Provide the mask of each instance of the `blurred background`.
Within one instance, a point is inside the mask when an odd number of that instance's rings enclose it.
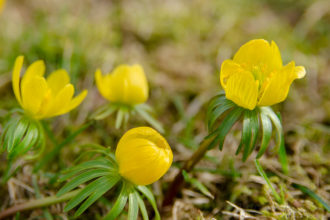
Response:
[[[277,155],[270,149],[260,162],[277,184],[285,188],[288,206],[283,208],[274,205],[254,167],[253,156],[245,163],[241,162],[241,157],[234,154],[240,138],[239,125],[228,135],[223,152],[216,149],[209,152],[205,159],[197,166],[192,175],[205,185],[215,197],[211,199],[188,185],[178,197],[173,208],[164,212],[164,217],[171,219],[195,219],[199,216],[227,219],[233,218],[238,209],[227,203],[227,199],[245,210],[251,209],[266,216],[294,212],[303,219],[313,216],[317,219],[326,219],[327,214],[321,206],[295,189],[284,186],[287,181],[296,181],[309,187],[325,199],[330,198],[330,177],[329,173],[330,143],[330,0],[207,0],[112,0],[7,0],[0,17],[0,121],[9,110],[18,105],[11,89],[11,73],[15,58],[21,54],[25,56],[25,66],[39,59],[45,60],[48,73],[59,68],[67,69],[79,93],[86,87],[90,92],[81,106],[70,114],[48,120],[57,138],[62,139],[71,131],[86,122],[88,115],[105,102],[98,92],[94,82],[94,71],[99,68],[108,73],[116,66],[123,63],[132,64],[139,63],[144,67],[150,86],[150,98],[148,103],[155,108],[155,115],[164,125],[167,138],[174,152],[174,164],[165,177],[153,186],[159,203],[183,160],[188,158],[206,134],[205,115],[208,100],[220,90],[219,72],[222,61],[231,58],[241,45],[252,39],[261,38],[275,41],[280,49],[284,65],[293,59],[297,65],[305,66],[307,73],[306,77],[293,83],[287,101],[273,107],[282,113],[286,144],[291,169],[288,177],[281,174]],[[55,194],[59,184],[49,185],[49,179],[64,167],[70,166],[80,152],[79,143],[94,142],[114,147],[124,130],[114,130],[114,116],[97,123],[61,152],[61,158],[40,176],[39,183],[43,195]],[[14,182],[12,188],[1,186],[0,193],[0,208],[33,198],[33,194]],[[92,206],[82,218],[100,216],[106,212],[109,198]],[[16,181],[31,186],[31,168],[28,162],[23,170],[17,174]],[[135,117],[129,127],[142,126],[144,122]],[[61,206],[50,207],[53,213],[63,216]],[[1,157],[0,170],[4,168],[5,156]],[[10,189],[16,192],[15,196],[9,193]],[[37,211],[30,216],[38,216]]]

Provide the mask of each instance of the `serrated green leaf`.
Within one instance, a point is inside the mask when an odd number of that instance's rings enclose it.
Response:
[[[59,191],[56,196],[60,196],[70,191],[80,185],[88,181],[98,177],[110,175],[113,174],[107,169],[103,169],[99,168],[99,169],[88,170],[88,171],[82,173],[74,178],[69,182],[64,185]]]
[[[231,101],[227,99],[225,99],[222,104],[215,108],[210,114],[210,118],[208,120],[208,129],[211,130],[212,130],[212,128],[217,119],[223,115],[226,112],[232,108],[233,108],[237,105]]]
[[[256,158],[255,163],[257,170],[262,177],[263,177],[267,184],[269,188],[270,188],[273,195],[278,203],[282,204],[283,202],[282,198],[279,195],[274,188],[272,184],[268,178],[261,165],[260,164],[259,159],[258,161]]]
[[[134,191],[135,194],[137,198],[139,207],[140,208],[141,214],[143,218],[143,220],[149,220],[148,214],[145,204],[143,200],[139,194],[138,192]]]
[[[147,188],[149,187],[143,186],[137,186],[136,188],[145,196],[150,203],[153,208],[155,212],[155,220],[160,220],[160,215],[158,211],[157,204],[152,192]]]
[[[128,199],[128,195],[127,190],[124,183],[122,187],[121,191],[114,205],[111,210],[104,218],[104,220],[115,220],[117,218],[124,208],[126,204]]]
[[[240,117],[243,111],[243,109],[239,107],[235,108],[231,111],[228,114],[223,120],[217,129],[212,132],[211,134],[206,137],[207,139],[212,137],[215,136],[216,136],[209,146],[209,149],[213,148],[218,142],[219,146],[219,149],[222,150],[223,145],[225,138],[227,134],[235,123]]]
[[[324,200],[311,190],[309,188],[299,184],[293,183],[292,186],[297,189],[298,189],[304,193],[311,197],[320,203],[327,211],[328,212],[330,212],[330,207]]]
[[[132,220],[136,220],[138,217],[138,213],[139,209],[138,204],[138,200],[134,192],[131,192],[129,195],[129,202],[128,215],[128,219]]]
[[[141,117],[157,130],[161,133],[164,133],[164,129],[163,126],[146,111],[144,109],[137,107],[136,106],[135,110]]]
[[[256,158],[258,159],[263,155],[267,148],[269,144],[272,134],[272,125],[271,121],[268,117],[268,116],[261,112],[260,115],[261,122],[262,126],[262,139],[261,146]]]
[[[90,206],[104,194],[108,191],[119,181],[120,177],[119,175],[115,175],[113,176],[108,176],[108,181],[103,185],[98,188],[95,189],[95,191],[79,208],[76,212],[74,216],[74,217],[78,217],[79,216]]]
[[[189,176],[189,174],[184,170],[182,170],[182,173],[185,181],[189,183],[195,187],[201,192],[208,197],[212,199],[214,199],[214,197],[209,191],[201,182],[194,178]]]

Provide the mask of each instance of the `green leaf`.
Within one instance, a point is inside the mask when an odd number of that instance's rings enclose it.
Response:
[[[118,106],[109,104],[108,104],[104,106],[103,106],[97,110],[96,111],[90,118],[97,120],[101,120],[109,116],[113,113],[118,109]]]
[[[299,184],[293,183],[292,186],[297,189],[298,189],[304,193],[311,197],[320,203],[327,211],[328,212],[330,212],[330,207],[324,200],[311,190],[308,188],[304,186]]]
[[[104,218],[104,220],[114,220],[117,218],[124,208],[126,204],[128,199],[128,195],[126,185],[124,182],[120,193],[114,205],[111,210]]]
[[[210,118],[210,114],[214,111],[215,108],[222,104],[224,104],[222,103],[226,100],[226,96],[225,98],[224,94],[220,94],[222,95],[218,95],[212,98],[209,103],[207,108],[206,117],[208,119]]]
[[[142,108],[139,107],[141,106],[136,106],[135,109],[136,112],[145,120],[153,127],[161,133],[164,133],[164,129],[162,125],[155,119],[146,111]]]
[[[233,102],[227,99],[224,99],[223,103],[212,111],[210,114],[210,117],[208,119],[208,129],[211,130],[214,124],[218,118],[230,109],[236,106]]]
[[[112,164],[110,161],[103,158],[99,158],[99,159],[88,161],[82,163],[78,165],[63,171],[64,174],[59,178],[60,183],[61,182],[66,180],[83,171],[84,170],[99,168],[103,168],[105,170],[112,171]]]
[[[66,212],[77,206],[80,203],[93,193],[95,190],[96,189],[101,187],[109,181],[109,177],[105,176],[101,177],[89,184],[84,188],[73,198],[72,198],[64,208],[65,213]]]
[[[131,192],[129,195],[129,202],[128,215],[128,219],[131,220],[136,220],[138,217],[138,213],[139,209],[138,204],[138,200],[134,192]]]
[[[4,146],[7,151],[8,152],[10,153],[14,147],[13,144],[13,137],[17,126],[19,122],[21,117],[18,117],[11,120],[8,122],[9,125],[4,137]]]
[[[261,113],[263,113],[269,117],[274,125],[276,129],[278,137],[277,145],[276,149],[279,149],[282,139],[283,135],[283,131],[280,119],[277,116],[270,107],[260,107]]]
[[[149,201],[155,212],[155,220],[160,220],[160,215],[158,211],[157,204],[152,192],[147,188],[149,187],[143,186],[137,186],[137,188],[147,199]]]
[[[108,191],[120,180],[120,176],[119,175],[116,175],[112,176],[106,176],[108,177],[108,181],[103,185],[98,188],[96,188],[92,195],[82,204],[76,212],[74,216],[74,217],[78,217],[80,215],[90,206],[104,194]]]
[[[103,169],[99,168],[99,169],[88,170],[88,171],[82,173],[74,178],[69,182],[64,185],[59,191],[56,196],[60,196],[70,191],[80,185],[92,179],[103,176],[111,175],[112,173],[107,169]]]
[[[260,115],[261,122],[262,126],[262,139],[261,146],[256,158],[258,159],[263,155],[267,148],[269,144],[272,134],[272,124],[268,116],[261,112]]]
[[[26,132],[25,136],[21,142],[8,154],[8,158],[12,159],[19,155],[23,155],[24,154],[28,151],[37,143],[39,135],[39,131],[35,123],[30,123],[30,124],[27,131]]]
[[[264,179],[266,182],[268,186],[271,190],[273,195],[278,203],[282,204],[283,202],[282,198],[279,195],[274,188],[267,176],[259,162],[260,161],[256,159],[255,162],[256,167],[259,173]]]
[[[201,182],[194,178],[189,176],[189,174],[184,170],[182,170],[182,173],[185,181],[189,183],[195,187],[199,190],[205,195],[212,199],[214,199],[214,197],[209,191]]]
[[[249,110],[245,110],[247,111],[244,111],[244,115],[242,132],[241,141],[239,146],[236,152],[236,155],[240,152],[242,148],[244,148],[244,152],[243,159],[245,154],[245,157],[248,152],[248,149],[251,142],[252,128],[250,115],[250,111]]]
[[[278,152],[279,160],[281,164],[282,170],[284,174],[288,174],[289,172],[289,167],[286,152],[284,138],[284,133],[282,132],[283,133],[278,135],[281,135],[280,140],[281,141],[280,144]],[[281,120],[282,122],[280,114],[278,114],[278,117],[281,123]]]
[[[211,133],[211,134],[206,137],[207,139],[212,137],[215,136],[216,136],[209,146],[209,149],[213,148],[218,142],[219,144],[219,149],[222,150],[223,144],[226,136],[229,131],[235,123],[240,117],[243,111],[243,109],[239,107],[235,108],[231,111],[228,114],[223,120],[217,129]]]
[[[22,117],[17,124],[15,130],[13,135],[12,133],[13,140],[12,138],[12,143],[9,144],[13,147],[17,145],[21,140],[26,132],[29,125],[29,120],[27,118],[23,117]],[[12,150],[8,150],[9,153]]]
[[[135,194],[137,198],[139,207],[140,208],[141,214],[143,218],[143,220],[149,220],[148,214],[145,204],[143,200],[139,194],[138,192],[134,191]]]
[[[247,161],[246,160],[251,153],[252,153],[255,146],[259,131],[259,122],[258,118],[257,111],[247,111],[249,110],[245,111],[243,124],[243,130],[242,141],[245,146],[243,154],[243,161]],[[249,132],[248,137],[245,141],[244,138],[244,134],[248,132],[248,134]],[[246,121],[247,123],[247,127],[244,126],[245,124]]]
[[[117,111],[115,126],[116,129],[119,129],[121,127],[124,115],[124,110],[120,109]]]

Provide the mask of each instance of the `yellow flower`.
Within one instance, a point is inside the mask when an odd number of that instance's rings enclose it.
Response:
[[[130,105],[134,105],[144,103],[148,98],[148,84],[143,68],[139,65],[127,66],[129,65],[120,65],[111,73],[103,76],[100,70],[98,69],[95,74],[96,83],[99,91],[104,98],[112,102],[116,102]]]
[[[226,98],[234,102],[239,106],[252,110],[257,106],[269,106],[284,101],[288,94],[291,83],[298,78],[303,78],[306,72],[304,66],[295,66],[294,60],[284,66],[283,66],[280,52],[275,42],[273,40],[270,45],[266,40],[260,39],[252,40],[242,46],[234,56],[233,60],[226,60],[222,63],[220,77],[221,84],[226,94]]]
[[[138,127],[130,130],[123,135],[118,144],[115,154],[119,167],[119,172],[123,177],[137,185],[147,185],[156,181],[165,174],[171,165],[173,159],[173,155],[170,147],[164,137],[163,137],[155,130],[149,127]]]
[[[66,71],[62,69],[53,72],[45,79],[43,76],[45,72],[45,66],[44,62],[40,60],[33,63],[28,67],[20,83],[20,72],[23,64],[24,58],[23,56],[19,56],[15,62],[12,78],[12,85],[16,98],[24,110],[34,118],[39,119],[52,117],[64,114],[77,107],[87,95],[87,90],[85,90],[73,99],[74,92],[74,88],[72,84],[70,84],[70,79]]]

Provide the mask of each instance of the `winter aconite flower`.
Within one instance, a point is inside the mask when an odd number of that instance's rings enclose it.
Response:
[[[36,119],[48,118],[64,114],[75,108],[83,101],[87,94],[87,90],[85,90],[77,96],[73,98],[74,92],[74,86],[70,83],[70,79],[68,73],[62,69],[54,71],[46,78],[44,78],[45,69],[45,65],[42,60],[36,61],[29,66],[26,71],[20,83],[20,73],[24,60],[23,56],[19,56],[16,60],[13,72],[12,79],[13,88],[16,98],[26,113]]]
[[[95,73],[96,84],[101,95],[110,102],[98,109],[92,116],[93,119],[100,120],[116,112],[117,112],[115,126],[118,130],[122,124],[127,125],[129,117],[132,115],[138,115],[159,131],[164,132],[162,125],[151,115],[153,109],[146,104],[145,103],[148,98],[149,89],[148,82],[143,69],[140,65],[119,65],[113,72],[106,75],[102,75],[101,70],[98,69]]]
[[[115,155],[119,166],[119,174],[136,185],[147,185],[156,181],[164,175],[169,168],[172,162],[173,156],[171,149],[164,137],[163,137],[155,130],[149,127],[138,127],[130,130],[123,135],[118,144]]]
[[[241,107],[252,110],[257,106],[270,106],[285,100],[288,94],[291,83],[296,79],[301,78],[305,76],[305,68],[302,66],[295,66],[295,62],[293,61],[284,66],[283,66],[280,52],[274,40],[270,43],[262,39],[258,39],[256,40],[252,40],[242,46],[235,55],[232,60],[226,60],[222,63],[220,77],[221,84],[226,94],[226,98],[232,101]]]
[[[129,105],[134,105],[144,103],[148,98],[148,84],[143,68],[139,65],[127,66],[129,65],[120,65],[111,73],[103,76],[100,70],[97,70],[95,74],[96,83],[100,93],[106,99],[112,102],[121,103]]]

